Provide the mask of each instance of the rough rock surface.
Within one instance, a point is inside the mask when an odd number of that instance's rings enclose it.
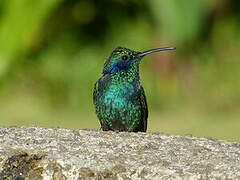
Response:
[[[30,128],[22,127],[2,127],[0,130],[0,179],[57,179],[61,180],[68,179],[207,179],[240,179],[240,144],[217,140],[204,138],[197,138],[189,136],[174,136],[158,133],[148,133],[104,132],[92,130],[75,130],[52,128],[42,128],[34,127]]]

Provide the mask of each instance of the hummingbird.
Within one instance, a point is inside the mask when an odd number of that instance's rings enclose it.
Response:
[[[93,102],[95,106],[95,110],[100,123],[102,131],[115,131],[142,132],[146,132],[147,128],[148,108],[145,93],[140,81],[139,68],[140,63],[142,58],[147,55],[156,52],[168,50],[173,50],[177,48],[171,47],[158,48],[145,51],[141,52],[136,51],[123,47],[118,47],[113,50],[111,54],[104,64],[102,75],[94,85],[93,98]]]

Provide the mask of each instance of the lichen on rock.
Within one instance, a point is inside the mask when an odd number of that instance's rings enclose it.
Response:
[[[43,167],[39,167],[38,165],[40,160],[41,161],[44,157],[44,155],[42,154],[30,154],[26,152],[20,151],[21,152],[17,152],[13,155],[7,158],[3,164],[2,170],[0,173],[0,179],[10,179],[8,180],[15,179],[19,179],[17,180],[26,179],[30,179],[34,180],[34,179],[38,180],[42,179],[42,177]]]

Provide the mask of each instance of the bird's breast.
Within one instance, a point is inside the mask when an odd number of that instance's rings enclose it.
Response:
[[[103,92],[102,100],[107,104],[111,103],[114,107],[115,105],[119,107],[121,107],[125,105],[123,104],[127,102],[125,101],[129,101],[133,100],[136,93],[136,89],[135,88],[132,84],[128,83],[122,83],[120,84],[111,84],[103,90],[104,94]]]
[[[119,81],[111,80],[107,82],[105,81],[100,81],[99,88],[99,92],[101,92],[98,100],[99,100],[101,104],[112,108],[118,108],[116,109],[122,108],[128,104],[129,103],[135,101],[139,92],[140,83],[139,82]]]

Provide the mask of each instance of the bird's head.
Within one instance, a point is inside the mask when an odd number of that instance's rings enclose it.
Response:
[[[122,71],[126,71],[131,68],[134,67],[136,67],[137,68],[142,58],[143,57],[148,54],[160,51],[168,50],[172,50],[176,48],[175,47],[171,47],[152,49],[147,51],[141,52],[134,51],[130,49],[123,47],[116,47],[112,52],[110,56],[106,61],[104,65],[103,72],[103,74],[111,74],[116,73]]]

